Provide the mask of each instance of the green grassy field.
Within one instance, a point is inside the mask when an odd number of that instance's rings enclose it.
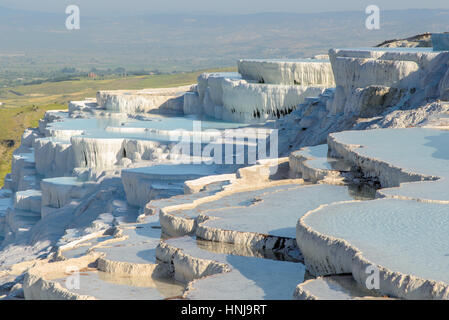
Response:
[[[196,83],[197,76],[205,71],[197,72],[128,77],[103,80],[81,79],[77,81],[49,82],[35,85],[0,88],[0,127],[0,187],[3,186],[5,175],[11,171],[11,159],[13,150],[19,146],[22,133],[27,127],[36,127],[39,121],[47,110],[66,109],[68,101],[79,100],[88,97],[95,97],[97,90],[160,88],[186,85]],[[235,71],[234,67],[222,69],[208,70],[206,72],[219,71]]]

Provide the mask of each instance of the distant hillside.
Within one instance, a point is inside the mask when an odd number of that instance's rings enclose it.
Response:
[[[381,11],[381,30],[370,31],[365,28],[365,12],[349,12],[302,14],[274,13],[243,15],[154,15],[127,17],[81,17],[81,31],[69,31],[65,29],[65,14],[49,14],[12,10],[0,7],[0,76],[5,76],[7,71],[15,71],[8,76],[19,76],[26,73],[72,67],[85,70],[93,68],[115,68],[119,66],[131,70],[189,71],[195,69],[235,65],[235,59],[244,57],[267,58],[291,58],[309,56],[325,52],[331,47],[373,46],[387,39],[399,39],[422,33],[448,31],[449,10],[421,10]]]

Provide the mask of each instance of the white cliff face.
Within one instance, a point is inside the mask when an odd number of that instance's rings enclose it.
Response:
[[[202,102],[200,100],[198,92],[186,92],[184,95],[183,109],[183,113],[186,115],[193,114],[202,114],[203,112]]]
[[[185,87],[141,90],[137,91],[122,91],[118,90],[112,91],[99,91],[97,94],[97,102],[99,106],[109,111],[128,113],[143,113],[153,111],[170,113],[182,113],[183,107],[183,94],[190,90],[190,86],[183,86]]]
[[[394,49],[378,48],[374,49],[332,49],[329,53],[335,76],[336,90],[331,112],[336,114],[353,110],[364,104],[354,100],[356,90],[366,90],[373,86],[383,86],[389,93],[391,88],[402,89],[402,93],[391,106],[397,104],[401,97],[407,98],[409,105],[416,106],[430,99],[435,99],[439,97],[444,76],[448,69],[449,52],[434,52],[427,48],[405,49]]]
[[[124,139],[101,139],[79,136],[81,137],[75,137],[71,140],[75,161],[75,166],[79,167],[113,168],[124,156],[122,149]]]
[[[263,122],[269,119],[276,119],[288,114],[293,110],[308,97],[316,97],[324,91],[325,87],[315,86],[295,86],[279,85],[259,84],[249,83],[245,81],[232,81],[226,80],[222,82],[223,98],[223,107],[221,119],[233,121],[254,122]]]
[[[42,192],[39,190],[34,190],[30,189],[30,190],[16,192],[14,196],[14,208],[26,211],[32,211],[30,212],[40,213],[41,209],[42,196]]]
[[[221,82],[225,79],[231,79],[238,80],[242,79],[241,74],[234,72],[223,72],[219,73],[205,73],[201,74],[198,78],[198,83],[197,90],[200,100],[203,104],[207,92],[209,91],[209,98],[213,104],[218,105],[222,105],[222,89]]]
[[[70,176],[75,167],[73,149],[69,141],[59,141],[53,138],[41,138],[35,140],[34,145],[36,164],[36,169],[39,174],[48,177]]]
[[[366,48],[364,49],[331,49],[330,54],[336,81],[336,88],[327,90],[314,99],[308,99],[294,111],[276,123],[265,126],[279,129],[281,155],[285,155],[303,146],[315,145],[325,143],[329,133],[355,129],[423,126],[432,118],[440,118],[447,112],[449,104],[440,100],[447,100],[447,90],[449,63],[449,52],[433,52],[431,48]],[[383,68],[387,71],[383,74],[377,72]]]
[[[214,118],[229,121],[251,123],[263,122],[269,119],[277,119],[289,113],[307,98],[319,96],[326,88],[334,85],[333,77],[330,62],[311,59],[297,62],[264,60],[239,60],[239,73],[222,73],[202,74],[198,79],[198,94],[189,94],[184,106],[188,114],[200,110],[205,114]],[[195,102],[198,97],[201,108]]]
[[[321,85],[329,87],[334,86],[334,77],[331,66],[329,61],[323,60],[308,59],[300,60],[269,60],[247,59],[238,60],[238,72],[246,79],[268,84],[297,85],[308,86]]]
[[[207,240],[248,246],[257,252],[272,252],[285,255],[286,259],[301,259],[301,255],[298,251],[294,241],[295,235],[294,229],[288,227],[304,213],[322,204],[351,199],[346,187],[330,186],[325,185],[303,186],[296,184],[282,186],[260,189],[257,194],[241,198],[237,211],[233,203],[234,197],[227,197],[231,199],[219,199],[202,206],[205,208],[213,206],[214,210],[201,209],[197,208],[196,211],[201,213],[198,219],[200,221],[196,230],[197,237]],[[293,204],[294,208],[288,204]]]
[[[42,207],[61,208],[70,203],[72,199],[79,199],[87,194],[86,188],[83,188],[83,183],[76,178],[72,177],[62,177],[58,178],[45,179],[41,181],[42,194]],[[47,214],[43,214],[44,217]]]
[[[419,67],[417,63],[412,61],[385,60],[370,58],[355,58],[333,55],[331,50],[332,64],[335,71],[337,86],[341,86],[345,89],[361,88],[373,85],[382,85],[390,87],[411,87],[416,86],[418,81],[417,74]]]
[[[222,119],[223,97],[223,83],[226,79],[239,80],[241,79],[241,75],[237,73],[233,72],[226,72],[222,73],[213,73],[209,74],[207,73],[201,74],[198,78],[198,85],[197,89],[199,101],[202,106],[201,110],[204,114],[218,119]]]
[[[62,119],[66,118],[67,114],[66,110],[52,110],[46,112],[43,119],[39,120],[39,125],[38,130],[40,134],[45,135],[46,131],[47,125],[54,122],[62,121]]]

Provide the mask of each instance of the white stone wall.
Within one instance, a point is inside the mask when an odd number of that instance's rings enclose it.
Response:
[[[308,97],[316,97],[324,91],[326,87],[316,86],[282,85],[274,85],[249,83],[243,80],[239,81],[224,80],[222,84],[223,90],[223,104],[222,119],[225,120],[240,122],[261,122],[270,119],[278,118],[287,114],[293,110]]]
[[[449,52],[434,52],[427,48],[419,49],[398,50],[384,49],[356,49],[331,49],[329,53],[335,77],[336,87],[335,96],[329,110],[333,115],[351,110],[357,113],[363,104],[357,97],[361,97],[360,91],[375,86],[384,87],[388,93],[390,88],[403,89],[402,96],[407,102],[409,107],[416,107],[431,99],[436,99],[445,94],[446,90],[445,74],[447,73],[449,60]]]
[[[181,113],[183,110],[183,94],[190,90],[190,86],[181,87],[134,91],[125,91],[121,90],[107,91],[99,91],[97,94],[97,102],[100,107],[109,111],[125,113],[143,113],[151,111],[164,112]]]
[[[261,60],[243,59],[238,61],[238,72],[246,79],[253,80],[261,83],[274,84],[311,86],[315,85],[334,86],[334,78],[330,62],[329,61],[309,59],[288,61],[274,60]]]

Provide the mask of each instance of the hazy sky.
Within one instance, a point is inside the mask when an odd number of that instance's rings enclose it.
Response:
[[[449,0],[340,0],[223,0],[122,0],[118,1],[114,0],[0,0],[0,6],[19,9],[36,10],[55,13],[64,12],[67,5],[72,4],[78,5],[83,13],[88,15],[107,14],[162,13],[210,13],[239,14],[263,12],[295,12],[302,13],[330,11],[362,11],[367,5],[374,4],[384,10],[399,9],[433,9],[438,8],[449,9]]]

